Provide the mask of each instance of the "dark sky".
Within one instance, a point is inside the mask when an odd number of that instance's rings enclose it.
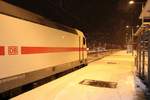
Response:
[[[127,25],[134,25],[138,24],[138,18],[140,10],[140,5],[134,6],[129,6],[128,3],[129,0],[5,0],[7,1],[14,4],[18,5],[36,13],[37,13],[53,21],[64,24],[68,26],[74,27],[79,29],[83,31],[89,40],[93,40],[118,43],[124,43],[126,30],[125,27]],[[141,0],[135,0],[138,1],[143,1]]]

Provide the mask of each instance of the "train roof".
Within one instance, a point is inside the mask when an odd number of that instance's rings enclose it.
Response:
[[[73,28],[63,25],[56,23],[46,19],[47,18],[45,18],[41,16],[26,10],[21,8],[8,3],[0,0],[0,13],[10,16],[14,17],[28,21],[40,24],[46,26],[57,29],[69,32],[74,34],[78,34],[76,30]]]

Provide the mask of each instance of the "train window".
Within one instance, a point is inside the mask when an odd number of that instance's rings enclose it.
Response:
[[[83,38],[83,39],[83,43],[85,46],[86,42],[85,38]]]
[[[31,12],[23,9],[18,6],[15,5],[10,2],[9,2],[6,0],[8,2],[2,1],[0,0],[0,13],[3,14],[14,17],[25,20],[36,23],[47,26],[53,28],[59,29],[60,30],[69,32],[74,34],[78,34],[77,33],[75,30],[75,29],[68,27],[64,25],[59,24],[46,19],[47,18],[45,18],[41,16]]]

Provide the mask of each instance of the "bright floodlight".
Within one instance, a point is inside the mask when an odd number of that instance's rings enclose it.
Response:
[[[136,3],[132,0],[128,2],[130,3],[128,4],[132,4]]]

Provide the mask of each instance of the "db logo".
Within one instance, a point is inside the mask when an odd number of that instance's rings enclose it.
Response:
[[[18,55],[18,47],[16,46],[8,46],[8,55]]]

